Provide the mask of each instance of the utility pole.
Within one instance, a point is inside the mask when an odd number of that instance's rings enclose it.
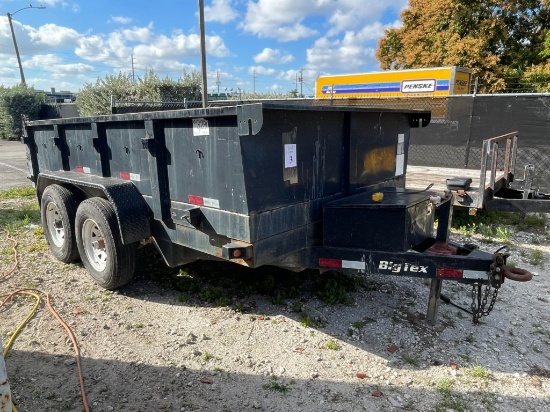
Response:
[[[220,88],[220,84],[221,84],[220,80],[219,71],[217,71],[217,82],[216,80],[217,88],[217,92],[219,96]]]
[[[12,16],[19,12],[23,10],[32,8],[37,9],[45,9],[45,6],[39,6],[35,7],[31,5],[20,9],[13,13],[7,13],[7,15],[10,27],[13,42],[19,67],[21,82],[22,84],[26,84],[23,68],[17,43],[13,26],[12,20]]]
[[[256,80],[256,70],[254,70],[253,73],[253,93],[256,94],[255,88]]]
[[[300,98],[304,97],[303,96],[303,67],[302,69],[301,67],[299,80],[300,84]]]
[[[201,62],[202,84],[202,102],[203,108],[207,107],[208,98],[207,94],[207,72],[206,61],[205,38],[204,11],[204,0],[198,0],[199,14],[200,37],[201,43]]]
[[[134,57],[132,53],[131,58],[132,75],[132,82],[135,83],[135,79],[134,64]]]
[[[21,82],[22,84],[26,84],[23,70],[21,61],[18,47],[12,22],[12,14],[8,13],[7,14],[7,15],[11,31],[14,47],[19,67]]]

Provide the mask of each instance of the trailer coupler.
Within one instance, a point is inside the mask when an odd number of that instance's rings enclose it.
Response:
[[[489,315],[493,308],[497,298],[499,290],[505,278],[516,281],[525,282],[531,280],[533,276],[532,273],[524,269],[516,268],[512,268],[505,265],[506,259],[509,255],[508,253],[502,253],[496,252],[493,256],[493,262],[490,267],[489,280],[484,289],[480,283],[474,283],[472,286],[472,296],[471,311],[473,315],[473,323],[478,324],[481,317]]]

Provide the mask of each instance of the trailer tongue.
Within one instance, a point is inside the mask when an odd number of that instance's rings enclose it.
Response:
[[[475,322],[489,313],[505,276],[526,281],[531,275],[506,268],[506,253],[489,254],[470,247],[448,243],[453,195],[405,189],[410,127],[424,127],[430,122],[430,112],[375,109],[332,105],[328,102],[296,101],[253,103],[198,109],[26,122],[24,140],[30,151],[30,177],[35,182],[41,207],[45,235],[54,256],[66,263],[80,257],[91,276],[104,288],[118,288],[132,279],[137,244],[153,241],[169,266],[178,266],[199,259],[222,259],[251,267],[273,265],[298,270],[306,268],[347,270],[432,279],[428,320],[435,322],[442,279],[472,284],[477,297],[472,304]],[[439,209],[439,226],[434,237],[434,215]]]

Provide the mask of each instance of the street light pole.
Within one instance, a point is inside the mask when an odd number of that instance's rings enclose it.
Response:
[[[7,15],[11,31],[12,38],[17,59],[19,67],[20,75],[22,84],[26,84],[22,65],[18,47],[14,30],[12,20],[12,16],[22,10],[31,8],[40,9],[45,9],[45,6],[39,6],[35,7],[31,5],[30,6],[22,8],[13,13],[7,13]]]
[[[202,104],[203,108],[206,108],[208,103],[207,88],[207,73],[206,60],[205,37],[204,10],[204,0],[198,0],[199,16],[200,36],[201,62],[202,84]]]

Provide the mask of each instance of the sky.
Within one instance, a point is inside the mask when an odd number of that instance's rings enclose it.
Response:
[[[135,78],[143,77],[146,70],[153,69],[158,76],[177,79],[183,72],[200,71],[200,38],[198,0],[43,0],[32,4],[46,9],[21,9],[29,6],[29,0],[0,0],[0,85],[13,86],[21,81],[7,14],[11,15],[27,84],[39,90],[65,90],[76,92],[85,84],[121,72],[132,73],[132,61]],[[297,88],[305,95],[312,95],[318,75],[365,72],[380,70],[375,55],[378,40],[387,28],[400,26],[399,14],[408,3],[404,0],[204,0],[208,86],[209,93],[241,90],[260,93],[286,93]]]

